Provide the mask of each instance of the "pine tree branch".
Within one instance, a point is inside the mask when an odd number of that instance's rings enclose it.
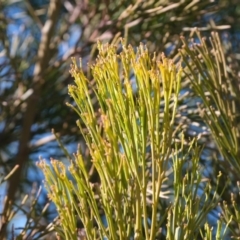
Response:
[[[59,12],[61,5],[61,0],[51,0],[49,6],[47,17],[47,19],[42,29],[42,34],[36,62],[34,72],[32,94],[26,102],[27,104],[24,115],[23,120],[23,125],[20,137],[19,142],[18,152],[15,159],[15,164],[19,165],[18,169],[15,173],[9,180],[8,184],[9,184],[7,195],[7,200],[4,207],[5,225],[4,222],[0,231],[0,239],[2,239],[6,234],[8,218],[7,215],[12,204],[15,200],[15,195],[19,187],[22,172],[29,158],[28,157],[30,151],[29,147],[29,143],[31,139],[31,128],[35,118],[37,111],[37,107],[39,100],[41,96],[41,87],[45,80],[44,77],[44,70],[46,69],[51,56],[49,55],[50,45],[54,30],[59,17]]]

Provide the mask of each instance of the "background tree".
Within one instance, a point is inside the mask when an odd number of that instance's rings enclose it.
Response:
[[[91,62],[92,57],[96,55],[95,47],[97,38],[103,41],[113,41],[114,36],[124,36],[128,42],[135,46],[141,41],[147,44],[150,51],[164,52],[170,57],[175,57],[181,44],[180,35],[189,38],[194,27],[198,27],[206,37],[213,30],[219,32],[222,38],[228,66],[232,68],[235,79],[239,77],[239,24],[240,7],[238,1],[174,1],[77,1],[62,1],[58,0],[44,1],[1,1],[0,26],[0,92],[1,112],[0,157],[2,170],[5,176],[17,163],[19,169],[9,178],[7,191],[8,201],[6,201],[5,210],[9,208],[9,201],[19,203],[20,197],[25,192],[29,193],[33,182],[40,184],[42,177],[34,166],[40,154],[47,159],[53,157],[64,160],[63,156],[56,143],[55,138],[49,134],[53,127],[71,152],[75,151],[77,144],[84,142],[76,127],[74,115],[69,108],[65,107],[65,102],[70,101],[67,96],[67,85],[73,81],[68,72],[71,56],[82,57],[83,63]],[[198,134],[205,127],[204,122],[200,119],[196,105],[197,96],[189,89],[189,81],[183,81],[184,93],[189,92],[182,101],[182,114],[185,118],[184,126],[189,136]],[[211,159],[219,154],[215,145],[211,138],[206,135],[205,144],[206,148],[202,156],[203,164],[210,163],[205,159]],[[35,207],[36,215],[40,215],[42,207],[48,200],[43,193]],[[46,225],[48,220],[53,217],[54,209],[50,208],[44,215],[47,221],[42,221],[40,227]],[[208,170],[217,173],[219,165],[215,164],[210,164],[213,169]],[[5,236],[8,220],[2,227],[1,236]],[[184,113],[184,105],[189,106]]]

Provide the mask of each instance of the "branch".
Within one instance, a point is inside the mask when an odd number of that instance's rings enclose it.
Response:
[[[27,106],[23,118],[22,129],[19,141],[19,145],[18,152],[15,159],[15,164],[19,165],[19,167],[13,176],[9,180],[9,184],[6,203],[4,207],[5,225],[4,222],[0,231],[0,239],[3,239],[6,233],[8,219],[7,214],[11,205],[15,199],[15,195],[19,187],[21,176],[22,171],[25,165],[28,160],[28,156],[30,152],[29,143],[31,139],[31,126],[33,125],[37,110],[37,106],[39,99],[41,95],[41,87],[44,82],[44,71],[47,67],[51,56],[49,56],[50,48],[49,49],[51,39],[59,16],[59,10],[61,6],[61,0],[51,0],[49,6],[47,17],[47,19],[42,29],[42,34],[37,57],[37,61],[35,66],[33,80],[34,85],[33,87],[33,91],[31,95],[26,102]]]

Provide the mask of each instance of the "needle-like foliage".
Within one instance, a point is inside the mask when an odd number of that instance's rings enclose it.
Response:
[[[239,118],[240,114],[240,95],[239,78],[233,70],[230,64],[226,59],[223,46],[217,33],[213,33],[209,40],[201,37],[200,33],[196,30],[196,36],[200,41],[199,45],[193,42],[189,43],[183,39],[184,45],[180,52],[186,66],[185,73],[191,81],[195,93],[200,96],[201,102],[199,106],[200,115],[210,129],[214,141],[217,145],[221,156],[218,156],[212,165],[212,169],[219,169],[225,177],[231,179],[231,184],[227,187],[222,196],[223,202],[221,205],[223,210],[222,215],[225,222],[231,222],[229,228],[235,238],[239,236],[240,232],[239,223],[240,223],[239,212],[239,206],[235,203],[239,201],[239,194],[232,194],[239,192],[240,160],[240,150],[239,146],[240,140]]]
[[[199,163],[201,148],[197,146],[195,139],[186,143],[183,135],[178,140],[174,138],[174,133],[182,72],[181,65],[177,66],[163,55],[158,60],[155,54],[150,55],[146,46],[141,43],[136,52],[132,46],[125,46],[124,41],[118,45],[106,45],[98,44],[99,55],[94,64],[90,66],[92,73],[94,84],[85,76],[80,64],[79,68],[75,58],[70,72],[75,80],[75,85],[69,85],[69,93],[76,105],[70,105],[78,114],[80,119],[77,123],[89,149],[92,163],[98,174],[99,182],[91,182],[89,173],[80,150],[67,168],[63,163],[52,159],[50,167],[44,160],[38,163],[45,176],[49,197],[56,205],[59,215],[59,225],[55,227],[62,239],[77,239],[80,231],[88,239],[146,239],[150,240],[159,239],[164,236],[168,239],[196,239],[201,236],[212,240],[212,232],[207,220],[208,215],[216,208],[221,195],[225,188],[218,189],[221,172],[217,177],[217,183],[213,188],[208,180],[203,178],[202,170]],[[221,222],[219,222],[217,231],[219,236],[223,236],[225,232]],[[94,97],[99,102],[99,109],[95,111],[93,103]],[[82,228],[78,228],[78,220],[80,220]]]

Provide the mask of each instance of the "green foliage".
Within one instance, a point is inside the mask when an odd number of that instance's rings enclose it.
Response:
[[[212,169],[221,171],[225,179],[230,179],[231,183],[226,187],[225,191],[221,192],[223,203],[221,203],[223,221],[228,224],[234,238],[238,239],[240,232],[239,225],[240,221],[239,216],[239,206],[235,203],[239,201],[239,185],[240,163],[239,146],[240,134],[239,122],[240,110],[239,106],[240,102],[240,96],[239,79],[234,70],[228,62],[225,56],[224,49],[217,33],[213,33],[209,43],[205,38],[201,38],[200,33],[196,31],[200,44],[189,43],[183,39],[184,45],[180,52],[186,66],[184,71],[187,77],[191,80],[191,84],[195,93],[201,97],[201,101],[199,104],[199,113],[211,131],[211,134],[222,156],[216,156]]]
[[[92,183],[83,155],[80,150],[74,155],[74,159],[67,168],[64,164],[56,160],[51,160],[51,167],[44,161],[39,162],[38,166],[42,169],[45,176],[49,197],[56,205],[59,215],[59,225],[55,226],[58,233],[63,239],[77,239],[78,226],[76,222],[80,219],[87,239],[147,239],[151,240],[163,238],[170,239],[212,239],[214,235],[218,239],[223,239],[233,218],[233,214],[226,204],[222,207],[223,215],[219,219],[215,234],[206,219],[212,211],[216,209],[229,183],[221,184],[222,175],[220,171],[216,177],[214,185],[205,177],[200,162],[202,148],[198,146],[197,139],[186,141],[182,132],[180,139],[175,137],[176,125],[176,115],[178,111],[179,95],[183,71],[180,64],[175,64],[163,55],[159,58],[150,55],[147,48],[142,43],[136,51],[130,46],[126,46],[123,41],[121,45],[103,45],[98,43],[99,54],[95,63],[90,66],[94,80],[94,84],[85,76],[80,61],[80,69],[75,58],[70,72],[75,79],[75,85],[69,85],[69,93],[76,105],[70,105],[77,113],[81,119],[77,123],[89,149],[92,163],[98,174],[100,180]],[[196,55],[192,54],[191,59],[200,66],[204,66],[209,71],[209,66],[195,60]],[[99,110],[95,111],[93,102],[95,98],[99,104]],[[189,63],[183,72],[191,71],[191,66]],[[233,201],[236,219],[238,215],[238,210]],[[183,50],[181,55],[187,64],[187,58]],[[210,59],[213,69],[219,65]],[[187,74],[193,78],[194,71]],[[196,89],[199,84],[195,82]],[[191,50],[184,45],[185,49]]]
[[[193,44],[191,49],[185,41],[181,54],[188,68],[187,68],[186,73],[191,80],[193,87],[197,94],[201,96],[204,108],[202,106],[201,115],[210,128],[216,142],[222,155],[229,163],[232,167],[233,174],[240,174],[240,161],[239,157],[240,152],[239,145],[240,130],[238,126],[239,124],[240,89],[237,85],[236,77],[226,64],[224,53],[219,37],[216,33],[212,33],[212,38],[210,39],[211,45],[211,49],[207,46],[206,39],[202,39],[198,32],[198,37],[201,41],[200,44]]]
[[[238,44],[237,34],[240,25],[239,4],[236,0],[223,0],[215,1],[203,0],[199,1],[183,0],[179,1],[155,0],[144,1],[128,0],[93,0],[89,1],[71,0],[46,0],[42,1],[34,0],[1,0],[0,23],[0,122],[0,166],[5,176],[17,164],[18,169],[5,186],[4,194],[8,196],[8,201],[3,202],[5,206],[2,215],[10,206],[21,205],[22,196],[28,194],[33,182],[40,184],[42,174],[31,174],[37,172],[35,162],[41,154],[47,159],[54,153],[54,157],[60,160],[65,158],[57,146],[56,140],[60,137],[64,144],[71,142],[72,146],[78,141],[84,149],[82,136],[77,133],[78,129],[75,123],[75,115],[71,113],[71,109],[64,107],[64,103],[69,100],[67,94],[67,86],[72,80],[68,70],[71,56],[82,56],[83,62],[90,61],[96,56],[96,40],[114,42],[118,35],[125,36],[127,42],[135,46],[141,41],[147,43],[149,51],[164,52],[174,59],[181,44],[180,36],[190,37],[194,26],[196,26],[207,35],[213,30],[225,33],[224,53],[231,62],[231,67],[238,71],[239,67]],[[175,124],[179,129],[174,129],[173,138],[180,138],[182,129],[186,130],[184,134],[186,142],[191,135],[191,124],[204,124],[199,115],[198,110],[194,105],[185,107],[183,103],[186,99],[181,96],[176,114]],[[42,216],[41,211],[48,200],[44,190],[40,196],[41,200],[34,203],[35,213],[41,216],[41,227],[46,227],[53,214],[51,207]],[[229,164],[224,160],[219,165],[217,159],[215,164],[212,168],[212,183],[216,184],[216,176],[219,171],[223,172],[222,187],[225,183],[224,179],[228,172]],[[0,229],[1,237],[17,236],[18,226],[8,222],[8,226]],[[235,183],[224,194],[223,199],[229,203]],[[26,204],[25,209],[25,217],[30,221],[28,213],[32,211],[31,204]],[[207,146],[212,140],[210,135],[199,138]],[[208,152],[208,158],[212,159],[217,151],[216,146]],[[90,157],[83,155],[88,169],[91,162],[87,160]],[[195,93],[191,92],[187,97],[191,101],[195,97]],[[186,87],[188,83],[183,76],[182,87]],[[234,173],[233,184],[238,180],[238,174]],[[98,101],[93,102],[94,111],[98,108]],[[87,70],[84,64],[83,71],[90,80],[90,74],[86,74]],[[52,137],[50,133],[53,127],[57,134]],[[164,111],[164,104],[160,105],[162,114]],[[92,179],[96,177],[90,174]],[[24,221],[19,221],[22,225]],[[35,225],[31,225],[32,230]]]

